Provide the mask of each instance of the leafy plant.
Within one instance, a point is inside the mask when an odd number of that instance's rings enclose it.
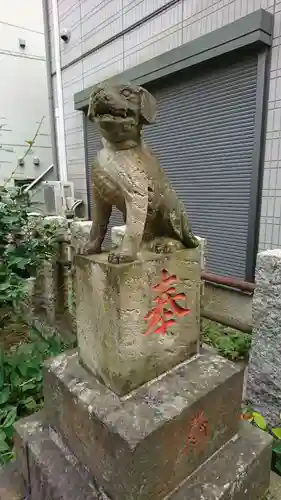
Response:
[[[203,329],[202,333],[204,342],[214,347],[220,354],[229,359],[236,360],[247,358],[251,344],[251,337],[250,335],[228,327],[224,327],[224,326],[214,322],[205,320],[203,323]]]
[[[51,257],[54,253],[58,235],[56,229],[51,225],[46,223],[43,219],[37,220],[31,218],[28,213],[30,202],[29,198],[21,188],[13,189],[3,188],[0,192],[0,327],[16,313],[18,312],[20,305],[24,300],[27,290],[28,283],[27,279],[31,277],[35,277],[43,262]]]
[[[272,470],[280,475],[281,475],[281,427],[272,427],[268,425],[265,419],[259,412],[255,411],[248,407],[244,407],[242,414],[242,418],[243,418],[249,421],[254,425],[262,430],[267,432],[272,435],[274,439],[273,443],[272,454]],[[281,420],[281,414],[280,417]]]
[[[14,424],[17,419],[28,415],[41,408],[43,400],[42,383],[42,366],[45,359],[57,355],[70,346],[62,342],[58,337],[54,336],[44,340],[37,330],[31,329],[29,333],[30,341],[20,345],[9,352],[0,351],[0,464],[4,464],[13,459],[14,455],[12,437]]]

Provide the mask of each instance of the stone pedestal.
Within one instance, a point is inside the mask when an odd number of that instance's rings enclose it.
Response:
[[[118,265],[108,264],[108,253],[95,256],[76,256],[77,279],[76,301],[77,313],[77,337],[81,361],[97,378],[118,394],[124,394],[170,369],[198,352],[200,332],[200,294],[201,272],[201,254],[198,249],[178,251],[166,256],[153,254],[149,252],[142,252],[142,260],[128,264]]]
[[[176,500],[258,500],[268,488],[272,441],[268,434],[253,428],[250,424],[239,421],[243,371],[219,356],[204,353],[174,368],[158,379],[144,385],[125,397],[120,397],[98,381],[79,363],[78,354],[75,352],[61,355],[47,364],[44,375],[45,407],[44,412],[19,422],[16,426],[15,440],[18,463],[30,495],[29,500]]]
[[[239,419],[243,381],[243,369],[219,356],[199,349],[201,255],[199,251],[185,250],[165,256],[143,253],[140,261],[124,265],[109,265],[106,254],[92,257],[77,256],[77,321],[79,350],[60,355],[47,363],[44,370],[44,412],[17,423],[15,439],[18,464],[30,500],[259,500],[268,489],[272,441],[271,437]]]

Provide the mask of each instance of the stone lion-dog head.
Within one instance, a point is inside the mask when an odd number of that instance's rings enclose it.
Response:
[[[143,126],[154,122],[156,114],[156,100],[147,90],[139,86],[132,84],[107,85],[98,85],[91,94],[88,111],[88,118],[97,123],[104,138],[109,141],[115,143],[130,140],[138,141],[140,136],[140,132]]]

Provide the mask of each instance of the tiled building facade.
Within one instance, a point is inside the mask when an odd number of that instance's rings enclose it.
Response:
[[[181,0],[175,1],[160,0],[58,0],[59,30],[67,29],[70,33],[69,43],[61,42],[60,47],[65,135],[66,159],[69,180],[74,181],[77,195],[87,201],[87,190],[85,168],[85,151],[83,113],[74,109],[74,94],[115,75],[121,73],[146,61],[216,30],[262,8],[273,15],[274,23],[269,79],[268,116],[265,135],[264,169],[260,221],[259,249],[274,248],[281,246],[281,52],[281,0]],[[56,106],[56,71],[54,57],[52,0],[43,0],[49,16],[49,30],[52,59],[52,80]]]

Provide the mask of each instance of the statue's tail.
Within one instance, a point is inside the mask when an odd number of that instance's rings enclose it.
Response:
[[[199,245],[199,241],[194,235],[192,231],[191,226],[189,222],[188,217],[185,211],[183,203],[177,199],[175,205],[174,210],[171,211],[170,216],[170,221],[172,225],[174,231],[176,235],[182,242],[186,248],[195,248]]]

